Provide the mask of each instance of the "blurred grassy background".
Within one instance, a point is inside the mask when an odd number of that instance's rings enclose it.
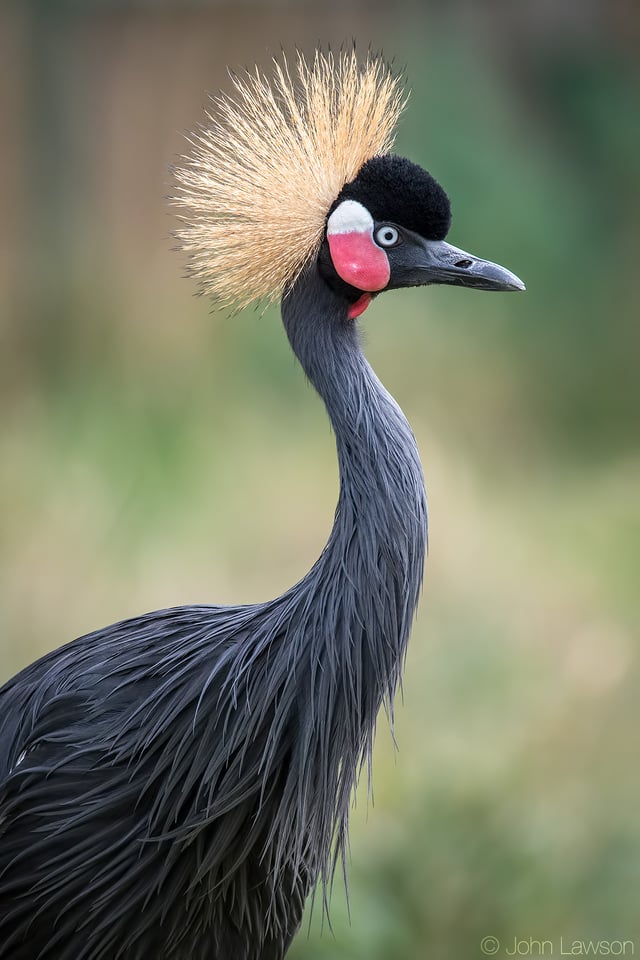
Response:
[[[340,883],[333,896],[332,931],[320,929],[320,910],[291,951],[295,959],[450,960],[479,957],[483,935],[501,938],[500,957],[513,937],[566,938],[630,939],[640,953],[640,777],[637,746],[640,535],[639,360],[640,109],[638,8],[621,0],[423,4],[143,2],[25,0],[0,9],[0,680],[67,639],[127,615],[186,601],[250,601],[276,594],[300,576],[315,559],[330,528],[337,487],[333,444],[323,411],[289,353],[276,311],[227,318],[193,297],[179,257],[169,252],[168,165],[183,148],[183,131],[198,123],[207,95],[225,84],[225,67],[262,63],[279,50],[358,38],[406,65],[412,96],[399,133],[398,150],[430,168],[454,200],[453,243],[513,268],[529,285],[525,296],[493,296],[446,288],[395,293],[376,302],[363,318],[369,358],[410,417],[420,443],[430,496],[431,540],[425,594],[413,636],[397,723],[398,757],[381,722],[374,768],[375,805],[368,807],[363,789],[354,818],[350,924]]]

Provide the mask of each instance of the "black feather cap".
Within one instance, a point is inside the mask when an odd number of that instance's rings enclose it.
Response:
[[[437,181],[424,169],[406,158],[391,154],[373,157],[363,164],[355,178],[343,187],[332,208],[336,208],[342,201],[350,199],[362,203],[377,222],[390,221],[413,231],[430,240],[442,240],[447,235],[451,221],[450,203],[447,194]]]

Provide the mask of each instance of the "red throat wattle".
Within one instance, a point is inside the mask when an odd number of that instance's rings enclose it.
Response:
[[[354,303],[350,305],[347,315],[349,319],[355,319],[364,312],[373,299],[372,294],[368,293],[363,293]]]

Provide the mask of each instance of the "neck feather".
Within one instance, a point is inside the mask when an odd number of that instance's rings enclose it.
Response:
[[[306,629],[297,632],[305,648],[298,651],[298,662],[308,665],[311,722],[301,724],[301,777],[322,770],[324,783],[313,783],[319,800],[315,807],[325,821],[327,809],[333,809],[333,824],[338,823],[338,843],[344,849],[351,791],[363,761],[370,761],[377,712],[384,703],[392,719],[393,696],[399,681],[411,625],[421,586],[427,534],[426,499],[422,472],[414,436],[400,408],[379,381],[361,351],[357,328],[347,316],[348,303],[333,293],[312,266],[289,291],[282,304],[284,324],[293,349],[309,379],[323,399],[335,432],[340,474],[340,491],[333,529],[323,553],[295,591],[297,609]],[[327,836],[327,822],[317,824],[318,834]]]
[[[348,303],[331,291],[313,266],[298,281],[284,299],[282,307],[283,319],[291,345],[307,376],[324,401],[335,433],[340,474],[340,493],[333,530],[319,563],[337,563],[344,569],[350,566],[349,542],[355,538],[361,552],[357,559],[365,565],[356,582],[364,594],[372,584],[361,575],[374,576],[381,572],[410,579],[407,583],[408,615],[412,614],[421,580],[426,544],[426,500],[422,470],[413,433],[399,406],[378,379],[361,350],[357,326],[347,315]]]

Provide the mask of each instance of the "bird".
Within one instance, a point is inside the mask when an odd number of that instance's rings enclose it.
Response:
[[[512,272],[449,244],[450,201],[443,187],[422,166],[393,152],[396,125],[407,101],[404,78],[378,53],[359,54],[355,48],[275,57],[269,68],[230,73],[231,91],[217,95],[175,166],[176,238],[200,290],[232,312],[252,304],[280,302],[283,324],[293,353],[324,404],[335,436],[339,474],[338,502],[328,542],[307,574],[275,600],[235,606],[207,604],[177,606],[134,617],[73,640],[27,666],[0,689],[0,959],[25,960],[282,960],[300,927],[306,902],[318,895],[325,910],[336,869],[346,870],[349,814],[358,777],[370,767],[376,720],[382,708],[391,716],[422,584],[427,541],[427,500],[418,446],[406,418],[366,360],[361,343],[361,317],[376,296],[397,288],[444,283],[489,291],[525,289]]]

